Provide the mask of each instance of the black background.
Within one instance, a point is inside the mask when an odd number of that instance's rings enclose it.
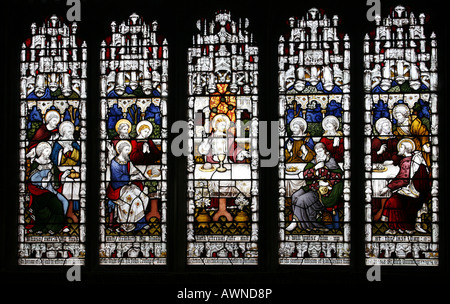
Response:
[[[54,14],[65,18],[68,8],[65,0],[24,0],[14,2],[10,0],[2,3],[2,43],[1,136],[1,172],[2,176],[0,206],[0,257],[1,289],[9,283],[28,288],[32,286],[67,287],[74,296],[79,287],[100,286],[99,291],[106,294],[119,292],[120,288],[139,285],[137,293],[146,296],[149,301],[159,298],[176,301],[177,291],[185,288],[220,290],[225,287],[272,288],[274,293],[269,299],[273,300],[284,294],[296,299],[311,286],[319,287],[321,302],[343,297],[338,286],[355,284],[373,286],[375,294],[380,295],[375,284],[393,286],[403,283],[410,285],[442,284],[448,275],[448,180],[447,176],[448,134],[448,98],[447,89],[448,75],[447,44],[449,11],[441,1],[395,1],[381,0],[381,16],[386,18],[391,8],[399,4],[409,6],[417,18],[422,11],[429,17],[426,28],[427,36],[432,30],[437,34],[439,67],[440,163],[440,267],[381,266],[381,282],[370,282],[365,278],[368,267],[364,265],[364,178],[363,163],[363,115],[364,111],[363,70],[363,37],[376,26],[365,18],[369,7],[365,1],[332,1],[326,0],[304,1],[184,1],[93,1],[81,0],[81,20],[78,24],[78,36],[88,43],[88,87],[87,110],[88,146],[87,217],[87,246],[86,265],[81,267],[81,282],[67,282],[66,277],[67,267],[17,266],[18,157],[19,111],[19,60],[21,45],[31,35],[30,26],[35,21],[39,27],[46,18]],[[278,94],[277,46],[279,37],[288,31],[287,21],[290,16],[303,17],[311,7],[323,8],[328,17],[338,15],[340,19],[340,32],[348,33],[351,43],[351,151],[352,162],[351,231],[351,266],[280,266],[277,262],[278,238],[277,214],[278,203],[277,168],[260,168],[260,195],[259,266],[185,266],[186,239],[185,158],[169,155],[168,244],[168,266],[98,266],[98,191],[99,173],[98,169],[99,65],[100,42],[110,34],[110,21],[123,22],[134,12],[143,17],[145,22],[158,21],[160,33],[166,37],[169,44],[169,127],[175,120],[184,120],[187,112],[187,50],[191,45],[193,35],[197,33],[196,21],[201,18],[212,19],[217,10],[229,10],[233,19],[248,18],[250,22],[249,30],[259,48],[259,98],[260,120],[267,121],[277,120]],[[169,134],[169,144],[176,134]]]

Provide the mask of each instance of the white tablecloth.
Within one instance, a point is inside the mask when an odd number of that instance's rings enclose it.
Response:
[[[398,173],[400,169],[398,166],[395,166],[391,164],[389,165],[384,165],[387,169],[388,170],[384,171],[381,172],[372,170],[372,197],[377,198],[388,198],[392,195],[391,191],[388,191],[385,195],[381,195],[380,192],[392,179],[393,178],[395,178]]]

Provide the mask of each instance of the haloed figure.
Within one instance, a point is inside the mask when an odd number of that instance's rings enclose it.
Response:
[[[107,189],[107,197],[109,198],[110,216],[110,225],[115,218],[120,225],[120,228],[127,232],[148,227],[145,218],[145,213],[149,199],[147,195],[149,189],[141,183],[146,179],[141,172],[136,168],[130,160],[129,155],[132,150],[132,144],[127,140],[122,140],[117,143],[116,148],[117,154],[111,162],[110,169],[111,173],[111,181]]]
[[[131,141],[132,146],[132,150],[130,154],[130,159],[134,165],[145,165],[154,164],[161,159],[162,154],[155,144],[152,139],[149,138],[153,131],[153,125],[148,121],[143,121],[139,122],[136,128],[137,135],[136,139]]]
[[[248,151],[239,146],[235,140],[235,136],[230,132],[231,120],[226,114],[218,114],[212,119],[211,124],[213,129],[210,137],[204,140],[199,147],[200,153],[206,155],[206,161],[209,163],[215,163],[219,162],[219,157],[226,156],[225,159],[232,163],[244,162],[244,160],[250,156]]]
[[[421,153],[426,162],[428,167],[430,167],[431,161],[430,157],[431,147],[430,143],[429,132],[427,128],[417,116],[410,113],[410,108],[406,104],[400,103],[393,108],[393,116],[396,120],[396,130],[394,131],[394,135],[397,135],[399,139],[405,137],[409,137],[413,138],[415,146],[415,150],[423,152]]]
[[[111,143],[107,143],[108,155],[108,159],[110,160],[114,158],[116,154],[117,144],[120,140],[129,140],[130,138],[130,133],[132,129],[132,127],[131,122],[127,119],[121,119],[116,122],[115,126],[115,130],[117,134],[112,138]]]
[[[384,195],[390,191],[394,194],[382,205],[380,210],[381,220],[388,223],[389,229],[385,232],[388,234],[405,233],[412,234],[416,230],[419,232],[425,232],[417,222],[417,215],[422,206],[427,203],[431,196],[430,193],[431,189],[427,164],[420,151],[415,151],[415,144],[413,140],[408,138],[401,140],[398,144],[398,155],[402,158],[399,165],[400,169],[396,177],[381,190],[381,194]]]
[[[63,121],[59,127],[59,133],[60,135],[57,142],[55,142],[52,153],[51,158],[54,163],[59,166],[71,166],[80,164],[80,156],[81,148],[77,141],[75,141],[74,137],[75,125],[70,121]]]
[[[313,229],[326,230],[325,225],[317,220],[318,214],[326,208],[334,208],[337,204],[342,194],[343,188],[342,176],[343,172],[336,161],[327,150],[325,145],[320,142],[313,146],[316,154],[314,159],[305,166],[304,170],[301,174],[306,182],[306,186],[302,187],[292,195],[292,200],[293,222],[285,230],[290,231],[295,229],[297,225],[304,229],[311,230]]]
[[[390,120],[386,118],[381,118],[376,121],[375,126],[378,136],[373,139],[371,147],[372,155],[372,163],[383,163],[387,161],[391,161],[395,164],[398,164],[399,158],[397,155],[397,149],[398,139],[393,135],[392,130],[392,124]]]
[[[36,147],[36,157],[32,163],[30,169],[30,179],[31,183],[28,183],[28,189],[31,194],[31,203],[30,207],[35,219],[32,230],[34,232],[50,233],[51,234],[61,232],[69,232],[69,228],[66,225],[66,216],[69,204],[68,200],[61,192],[65,181],[71,172],[70,169],[62,172],[52,162],[50,158],[52,147],[48,142],[41,142]]]
[[[338,130],[340,124],[338,118],[332,115],[328,115],[323,119],[322,124],[324,131],[323,135],[320,141],[325,145],[327,150],[338,163],[343,161],[344,152],[343,137],[343,133]]]
[[[58,130],[58,126],[61,120],[60,113],[55,110],[51,110],[46,113],[44,119],[43,124],[37,129],[33,137],[30,141],[29,148],[29,156],[33,157],[35,153],[34,148],[41,142],[46,141],[50,141],[59,138]]]
[[[315,153],[312,148],[313,141],[308,133],[306,133],[307,125],[306,120],[300,117],[296,117],[290,122],[289,126],[292,133],[291,139],[288,140],[286,144],[285,155],[286,162],[291,163],[299,163],[310,162],[313,158]]]

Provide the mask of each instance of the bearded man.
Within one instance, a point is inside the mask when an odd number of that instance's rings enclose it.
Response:
[[[431,149],[429,134],[429,132],[427,128],[417,116],[418,115],[410,115],[410,108],[405,104],[400,103],[393,108],[393,116],[396,120],[396,129],[394,133],[400,141],[403,138],[411,138],[414,142],[415,150],[420,151],[428,167],[430,167],[431,163],[430,155]]]
[[[58,131],[58,126],[61,118],[59,113],[55,110],[51,110],[46,113],[44,118],[43,123],[36,131],[30,141],[27,154],[27,158],[33,159],[36,153],[35,148],[39,143],[44,142],[51,142],[59,137]]]
[[[78,223],[78,219],[74,211],[79,210],[80,191],[79,172],[73,168],[73,166],[80,166],[81,152],[81,148],[78,142],[74,138],[75,125],[70,121],[63,121],[59,127],[59,133],[60,135],[58,139],[54,144],[50,158],[55,166],[63,166],[72,167],[70,175],[68,176],[67,181],[63,186],[62,193],[69,201],[69,207],[67,213],[67,217],[70,217],[74,223]]]
[[[69,166],[80,165],[80,153],[81,149],[79,144],[75,141],[74,136],[74,132],[75,128],[74,124],[70,121],[63,121],[59,127],[59,131],[60,135],[58,141],[54,145],[51,156],[53,163],[58,166]]]
[[[302,173],[307,185],[295,192],[292,196],[292,208],[294,221],[285,229],[290,232],[295,229],[298,224],[302,229],[327,230],[326,226],[317,220],[317,214],[327,208],[334,208],[342,194],[343,188],[342,176],[343,172],[336,161],[327,150],[324,143],[320,142],[313,146],[316,154],[314,159],[306,165]]]
[[[411,139],[403,139],[398,144],[398,155],[403,157],[399,164],[400,170],[397,175],[386,187],[381,190],[381,194],[384,195],[390,191],[394,194],[382,205],[380,212],[382,221],[388,222],[389,229],[386,232],[386,234],[406,233],[411,234],[416,230],[420,232],[425,232],[420,226],[416,225],[417,215],[422,206],[427,203],[430,198],[431,188],[426,161],[423,157],[421,152],[415,150],[415,142]]]
[[[111,162],[110,169],[111,173],[111,181],[107,189],[106,195],[110,201],[110,224],[114,221],[114,212],[117,222],[120,223],[120,228],[127,231],[139,230],[147,226],[145,215],[149,199],[147,195],[149,188],[143,186],[142,181],[146,179],[141,172],[136,168],[130,160],[129,154],[131,153],[132,147],[131,143],[126,140],[120,140],[116,146],[117,156]]]

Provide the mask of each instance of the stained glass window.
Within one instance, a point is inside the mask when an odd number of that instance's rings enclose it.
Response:
[[[100,58],[100,116],[100,169],[101,173],[100,196],[100,264],[166,264],[166,243],[167,161],[167,111],[168,81],[168,42],[159,32],[158,22],[145,23],[141,16],[134,13],[123,23],[110,22],[111,35],[101,43]]]
[[[426,32],[427,15],[423,14],[416,14],[406,7],[400,5],[391,9],[390,14],[386,18],[377,17],[374,31],[366,35],[364,43],[365,138],[366,214],[366,264],[395,265],[438,265],[438,244],[439,240],[438,225],[438,147],[437,44],[435,34]]]
[[[322,9],[311,8],[303,18],[292,17],[287,21],[289,29],[285,34],[280,36],[278,47],[278,73],[280,139],[279,188],[279,217],[280,231],[279,264],[306,264],[315,265],[332,264],[349,265],[350,247],[350,94],[350,44],[348,35],[339,31],[339,16],[329,18]]]
[[[202,19],[197,22],[198,33],[193,38],[193,45],[188,51],[188,119],[190,135],[187,174],[188,201],[187,264],[257,264],[258,254],[257,242],[258,238],[258,173],[259,161],[257,140],[258,122],[258,49],[253,40],[253,36],[247,30],[249,23],[248,19],[233,20],[230,12],[218,11],[213,20]]]
[[[19,265],[57,265],[84,264],[85,248],[86,162],[86,148],[87,46],[77,35],[77,23],[67,25],[62,18],[53,15],[45,20],[41,27],[34,22],[31,26],[31,36],[22,44],[20,68],[20,100],[19,195],[19,241]]]

